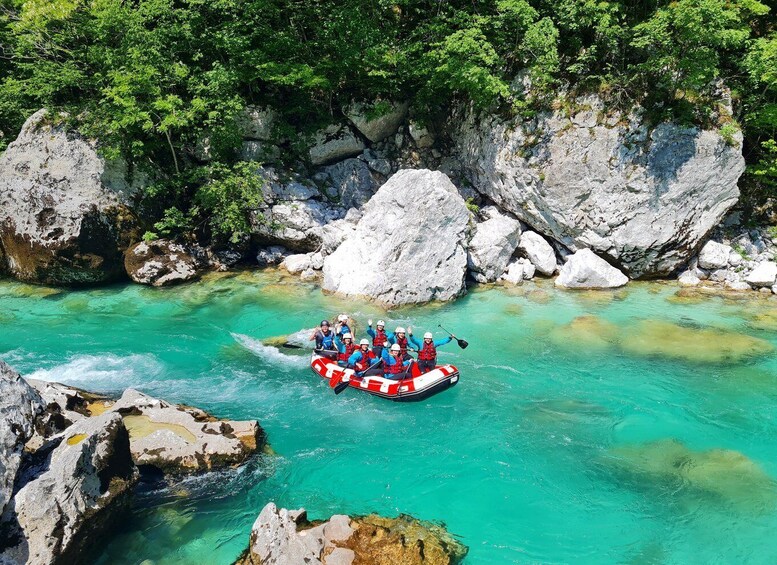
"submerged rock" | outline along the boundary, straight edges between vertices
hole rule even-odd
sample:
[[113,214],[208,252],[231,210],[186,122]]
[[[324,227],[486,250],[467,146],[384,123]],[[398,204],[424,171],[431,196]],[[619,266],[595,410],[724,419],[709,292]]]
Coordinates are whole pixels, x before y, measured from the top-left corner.
[[118,279],[124,276],[122,253],[131,242],[138,239],[137,221],[130,207],[132,197],[145,180],[140,173],[131,174],[123,161],[107,161],[98,152],[97,143],[59,125],[52,125],[46,112],[41,110],[28,119],[17,138],[0,157],[0,245],[4,248],[9,272],[15,277],[25,281],[50,284],[86,284]]
[[220,467],[240,464],[265,444],[265,433],[256,421],[233,421],[219,420],[196,408],[173,405],[128,388],[119,400],[111,407],[111,411],[120,413],[129,432],[132,457],[139,466],[148,465],[173,474],[206,471]]
[[36,428],[36,419],[43,414],[45,406],[43,399],[20,375],[0,359],[0,516],[9,501],[20,464],[25,443],[33,436]]
[[614,448],[609,462],[615,469],[626,473],[650,486],[665,486],[672,489],[673,495],[679,490],[686,493],[712,496],[712,502],[720,502],[733,505],[740,510],[771,511],[777,506],[777,492],[774,482],[759,465],[739,452],[725,449],[714,449],[703,451],[695,451],[676,440],[670,439],[645,444],[624,446]]
[[616,288],[627,284],[629,280],[627,276],[588,249],[581,249],[567,258],[567,262],[563,265],[555,282],[556,286],[567,288],[580,289]]
[[125,268],[127,273],[134,282],[159,287],[183,283],[198,278],[208,266],[206,251],[197,245],[186,245],[163,239],[147,242],[141,242],[129,248],[125,254]]
[[616,325],[596,316],[590,315],[578,316],[567,324],[553,329],[550,334],[551,341],[560,346],[581,353],[599,352],[616,344],[620,331]]
[[773,346],[765,340],[725,330],[704,328],[700,329],[681,326],[665,321],[652,320],[641,322],[624,330],[620,342],[622,349],[627,353],[644,356],[656,356],[665,357],[698,363],[738,363],[750,358],[766,355],[773,351]]
[[523,123],[471,112],[453,135],[464,170],[475,188],[505,210],[573,250],[588,248],[607,256],[634,278],[670,274],[689,261],[701,241],[739,199],[737,182],[744,169],[741,134],[736,134],[731,145],[718,132],[666,123],[650,128],[636,115],[612,115],[598,97],[570,101],[574,110],[569,116],[568,105]]
[[118,414],[108,413],[98,417],[81,420],[67,429],[61,442],[51,453],[48,464],[43,472],[22,485],[14,497],[4,517],[6,527],[17,531],[17,545],[7,548],[0,556],[2,562],[35,565],[66,564],[80,562],[80,552],[85,544],[94,543],[108,526],[115,511],[126,501],[139,475],[130,455],[128,434]]
[[277,508],[274,503],[268,503],[263,509],[254,524],[250,536],[248,549],[238,561],[237,565],[298,565],[303,563],[314,565],[454,565],[461,562],[468,549],[438,526],[423,523],[407,516],[390,519],[373,515],[353,518],[343,515],[336,515],[324,522],[309,522],[304,509],[293,511]]
[[468,250],[468,266],[474,279],[479,282],[485,283],[494,281],[504,273],[510,260],[518,245],[521,238],[521,229],[519,221],[503,214],[494,209],[491,213],[491,217],[485,221],[478,223],[475,229],[475,233],[470,242]]
[[324,276],[323,289],[345,295],[370,297],[388,305],[395,305],[452,299],[463,293],[467,259],[465,247],[470,215],[464,201],[450,180],[443,173],[424,170],[402,170],[390,178],[364,207],[363,214],[355,229],[332,254],[325,258],[323,270]]

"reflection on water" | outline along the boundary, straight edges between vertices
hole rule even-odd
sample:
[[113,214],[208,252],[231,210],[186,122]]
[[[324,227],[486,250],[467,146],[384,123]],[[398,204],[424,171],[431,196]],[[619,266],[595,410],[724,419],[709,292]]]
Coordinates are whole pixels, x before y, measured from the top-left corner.
[[[122,285],[97,290],[67,291],[0,282],[0,355],[28,375],[113,394],[131,386],[168,400],[199,406],[225,418],[259,418],[277,455],[264,454],[240,469],[193,478],[165,486],[144,485],[136,498],[132,514],[95,558],[99,564],[174,563],[231,563],[247,544],[250,526],[267,500],[290,507],[305,506],[314,519],[337,513],[408,513],[422,519],[441,521],[470,547],[466,564],[547,562],[628,563],[769,563],[777,561],[777,515],[774,480],[777,475],[777,327],[777,303],[771,299],[733,300],[664,284],[640,283],[608,293],[557,291],[550,281],[500,288],[481,287],[457,303],[383,311],[373,305],[324,296],[314,286],[298,284],[279,271],[209,274],[202,283],[167,289]],[[465,351],[452,342],[440,349],[440,361],[457,365],[463,377],[456,387],[419,404],[395,404],[349,390],[338,396],[308,369],[307,349],[284,349],[285,340],[304,346],[311,327],[345,309],[357,318],[361,339],[368,318],[442,335],[439,323],[471,343]]]

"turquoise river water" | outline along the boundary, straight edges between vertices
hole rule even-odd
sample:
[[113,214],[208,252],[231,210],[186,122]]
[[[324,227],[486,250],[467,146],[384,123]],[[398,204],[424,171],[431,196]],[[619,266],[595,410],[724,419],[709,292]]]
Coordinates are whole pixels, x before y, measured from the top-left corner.
[[[697,296],[660,283],[634,284],[617,292],[560,292],[548,284],[505,289],[477,289],[453,304],[407,308],[387,313],[367,304],[348,303],[270,272],[246,272],[163,291],[130,284],[85,291],[58,291],[6,281],[0,283],[0,356],[26,375],[114,394],[130,386],[167,400],[199,406],[221,417],[259,419],[276,454],[262,455],[243,468],[190,479],[165,489],[145,489],[135,500],[131,518],[107,538],[95,564],[230,564],[247,545],[251,524],[267,501],[294,508],[304,506],[314,519],[340,513],[407,514],[442,523],[469,547],[466,565],[522,563],[776,563],[777,552],[777,301],[755,297],[744,300]],[[398,404],[349,390],[337,396],[310,369],[306,355],[264,346],[260,340],[308,328],[344,309],[363,322],[369,317],[412,326],[420,333],[441,323],[471,342],[465,351],[452,343],[441,349],[441,361],[457,364],[463,376],[457,386],[421,403]]]

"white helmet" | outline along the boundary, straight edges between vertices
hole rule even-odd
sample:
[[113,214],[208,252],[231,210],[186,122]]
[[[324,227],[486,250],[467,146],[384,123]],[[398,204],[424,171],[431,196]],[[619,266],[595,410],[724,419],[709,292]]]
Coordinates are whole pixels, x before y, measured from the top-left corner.
[[433,338],[433,334],[430,332],[426,332],[423,337],[425,339],[431,339]]
[[337,319],[341,322],[347,322],[348,320],[348,315],[344,314],[340,314]]
[[405,333],[405,328],[403,327],[397,327],[395,331],[395,333]]
[[360,341],[360,345],[369,345],[370,343],[368,339],[361,339]]
[[353,337],[351,333],[347,332],[343,334],[343,339],[353,339]]
[[401,349],[400,345],[398,344],[393,344],[390,349],[393,352],[399,352]]
[[385,322],[382,320],[378,320],[377,325],[379,327],[385,327]]

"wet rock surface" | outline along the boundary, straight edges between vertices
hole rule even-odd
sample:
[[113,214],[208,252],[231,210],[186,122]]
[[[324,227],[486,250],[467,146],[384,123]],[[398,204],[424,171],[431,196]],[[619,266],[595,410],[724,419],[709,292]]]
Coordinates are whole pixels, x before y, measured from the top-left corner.
[[138,170],[130,174],[125,162],[107,161],[98,154],[97,143],[61,126],[52,124],[53,117],[41,110],[28,119],[18,137],[0,157],[0,246],[4,248],[8,270],[17,279],[32,282],[67,285],[88,284],[119,279],[124,276],[122,252],[131,242],[139,238],[136,219],[130,205],[134,194],[146,180]]
[[369,297],[388,305],[395,305],[453,299],[464,292],[464,278],[467,263],[466,242],[470,216],[464,201],[448,177],[441,173],[427,170],[402,170],[391,177],[364,207],[363,214],[355,229],[332,254],[324,258],[324,290],[345,295]]
[[121,414],[129,433],[132,456],[138,466],[150,466],[167,473],[176,474],[206,471],[225,466],[238,465],[262,448],[265,442],[265,433],[256,421],[241,421],[219,420],[199,409],[172,404],[149,396],[132,389],[127,389],[119,400],[109,410]]
[[469,243],[468,250],[468,267],[473,278],[479,282],[493,282],[504,273],[513,254],[518,246],[521,239],[521,228],[518,220],[500,213],[497,209],[493,208],[488,219],[476,225],[474,235]]
[[352,518],[344,515],[336,515],[324,522],[309,522],[304,509],[296,510],[278,509],[274,503],[269,503],[263,509],[253,526],[249,541],[249,548],[237,562],[240,565],[298,565],[303,563],[317,565],[453,565],[461,562],[467,552],[467,548],[447,533],[442,527],[424,523],[407,516],[391,519],[373,515]]
[[107,413],[101,416],[82,420],[69,427],[51,451],[42,471],[22,482],[3,516],[4,526],[14,532],[15,544],[5,549],[0,556],[2,562],[34,565],[76,563],[86,542],[95,541],[111,522],[111,517],[128,497],[139,475],[130,455],[128,434],[119,414]]

